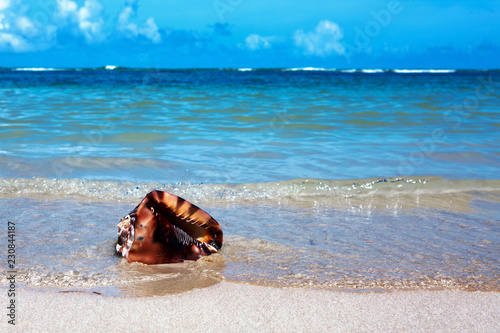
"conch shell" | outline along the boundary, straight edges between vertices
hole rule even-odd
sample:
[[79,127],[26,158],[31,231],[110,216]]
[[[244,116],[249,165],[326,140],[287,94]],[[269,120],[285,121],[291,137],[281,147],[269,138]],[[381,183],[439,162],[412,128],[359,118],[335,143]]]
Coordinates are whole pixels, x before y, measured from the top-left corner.
[[181,262],[185,260],[196,260],[203,256],[207,256],[218,251],[222,247],[223,239],[223,233],[218,223],[208,214],[198,207],[179,197],[166,192],[158,191],[152,191],[143,199],[139,205],[120,221],[118,225],[118,238],[115,250],[130,262],[139,262],[147,264],[157,264]]

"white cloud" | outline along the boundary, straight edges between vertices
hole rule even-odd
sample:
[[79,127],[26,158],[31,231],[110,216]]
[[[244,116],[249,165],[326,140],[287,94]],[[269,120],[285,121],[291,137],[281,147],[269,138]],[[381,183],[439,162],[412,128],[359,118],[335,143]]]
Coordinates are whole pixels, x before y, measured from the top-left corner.
[[10,5],[10,0],[0,0],[0,10],[3,10],[9,7]]
[[17,18],[16,23],[17,27],[22,31],[28,32],[29,31],[35,31],[36,29],[36,28],[32,22],[31,20],[24,16],[21,16]]
[[154,43],[161,43],[161,36],[155,21],[152,17],[148,18],[141,26],[139,26],[131,20],[136,17],[137,13],[137,9],[138,1],[136,0],[131,1],[126,1],[126,5],[120,14],[118,18],[117,26],[117,30],[123,32],[127,37],[132,39],[136,38],[141,35],[146,38],[150,40]]
[[78,7],[76,3],[72,1],[66,0],[57,0],[57,10],[58,8],[57,15],[58,15],[63,18],[66,18],[76,14]]
[[18,35],[12,34],[10,33],[0,32],[0,49],[11,49],[15,51],[15,52],[19,52],[26,51],[30,49],[30,46],[24,38]]
[[[100,0],[56,0],[51,8],[52,12],[37,12],[43,16],[28,16],[29,5],[24,5],[25,0],[0,0],[0,51],[28,52],[48,49],[56,44],[58,33],[64,32],[76,36],[81,36],[88,44],[104,42],[113,32],[106,29],[104,10]],[[118,18],[116,29],[130,38],[141,36],[155,43],[161,43],[161,36],[154,18],[150,17],[139,25],[134,22],[137,11],[138,0],[126,0],[124,8]]]
[[155,43],[157,43],[161,42],[161,37],[158,31],[158,28],[154,19],[154,18],[150,17],[143,25],[143,26],[139,28],[139,34],[143,35],[147,38],[151,40]]
[[340,41],[343,37],[343,34],[339,26],[335,23],[328,20],[320,21],[313,31],[305,33],[303,30],[297,30],[294,34],[294,41],[296,46],[302,49],[304,53],[308,55],[327,56],[335,53],[341,55],[345,53],[345,48]]
[[250,50],[267,49],[271,48],[272,44],[270,43],[276,38],[272,36],[265,37],[257,34],[250,34],[245,40],[245,48],[249,49]]
[[47,49],[53,44],[54,38],[54,26],[50,24],[43,26],[36,26],[31,19],[26,16],[28,6],[23,6],[20,0],[0,0],[0,51],[6,51],[23,52]]
[[136,35],[137,35],[137,25],[134,23],[130,23],[130,19],[134,14],[134,9],[130,6],[125,6],[125,7],[119,15],[118,22],[118,29],[121,30],[130,32]]
[[59,19],[59,25],[63,27],[66,25],[76,25],[78,33],[83,35],[87,43],[96,43],[101,42],[108,36],[104,30],[104,21],[101,16],[102,6],[97,0],[86,0],[84,4],[80,9],[74,1],[68,0],[57,0],[57,5],[56,18]]
[[6,14],[0,13],[0,30],[9,29],[10,26],[9,22],[7,22],[5,15]]
[[78,23],[80,30],[84,35],[87,42],[100,42],[106,38],[106,34],[103,30],[103,19],[99,16],[102,9],[102,5],[96,0],[86,0],[84,6],[78,12]]

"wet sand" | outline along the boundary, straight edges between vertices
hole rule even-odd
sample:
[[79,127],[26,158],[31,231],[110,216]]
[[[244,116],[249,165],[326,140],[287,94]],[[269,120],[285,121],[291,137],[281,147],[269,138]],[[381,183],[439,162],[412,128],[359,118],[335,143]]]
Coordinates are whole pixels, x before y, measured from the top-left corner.
[[[16,326],[8,325],[5,314],[0,324],[0,332],[79,332],[96,331],[119,332],[149,332],[153,331],[198,332],[214,331],[221,332],[291,331],[306,332],[329,332],[362,331],[379,332],[396,331],[419,332],[423,331],[442,332],[466,331],[483,332],[500,331],[500,293],[467,292],[459,291],[413,291],[378,293],[353,293],[306,289],[282,289],[235,283],[223,282],[210,287],[177,294],[143,298],[121,298],[85,293],[61,293],[18,290]],[[2,292],[2,304],[6,304],[6,293]]]

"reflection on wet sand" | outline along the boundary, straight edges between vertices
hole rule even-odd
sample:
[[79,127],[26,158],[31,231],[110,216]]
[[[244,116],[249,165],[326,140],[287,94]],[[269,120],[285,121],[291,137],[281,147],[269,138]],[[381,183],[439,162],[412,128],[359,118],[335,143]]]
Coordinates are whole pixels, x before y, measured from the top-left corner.
[[124,281],[124,283],[118,285],[118,294],[121,296],[143,297],[156,296],[160,296],[172,293],[177,293],[195,289],[204,288],[215,284],[223,280],[223,271],[226,266],[225,258],[219,254],[214,254],[210,256],[201,258],[197,261],[189,261],[175,264],[147,265],[140,263],[129,263],[124,259],[119,262],[115,267],[118,281]]

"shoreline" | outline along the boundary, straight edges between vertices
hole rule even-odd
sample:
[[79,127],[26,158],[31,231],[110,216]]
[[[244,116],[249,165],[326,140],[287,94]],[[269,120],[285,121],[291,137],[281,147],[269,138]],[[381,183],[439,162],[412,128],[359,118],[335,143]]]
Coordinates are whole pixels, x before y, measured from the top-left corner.
[[[383,293],[363,293],[330,291],[313,289],[277,288],[224,281],[203,289],[197,289],[177,294],[139,298],[109,297],[84,293],[60,293],[19,289],[17,299],[18,308],[15,327],[7,323],[6,317],[0,322],[0,331],[7,332],[23,331],[54,332],[70,331],[81,332],[93,329],[99,331],[120,332],[131,330],[141,332],[170,330],[203,332],[208,330],[229,331],[339,331],[470,331],[483,332],[500,331],[500,293],[458,291],[399,291]],[[3,304],[7,304],[6,292],[0,298]]]

